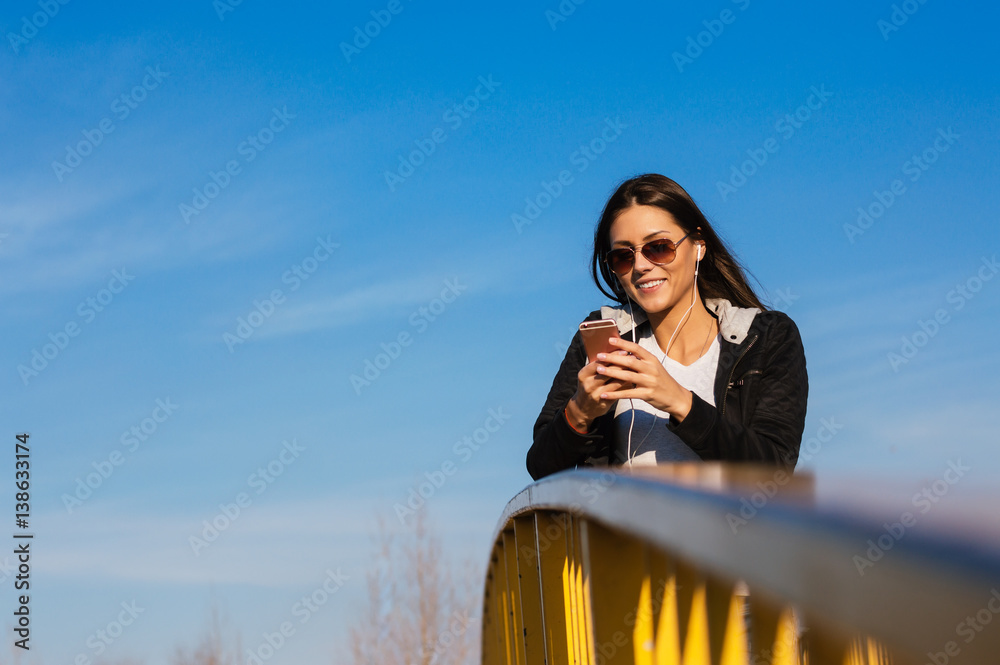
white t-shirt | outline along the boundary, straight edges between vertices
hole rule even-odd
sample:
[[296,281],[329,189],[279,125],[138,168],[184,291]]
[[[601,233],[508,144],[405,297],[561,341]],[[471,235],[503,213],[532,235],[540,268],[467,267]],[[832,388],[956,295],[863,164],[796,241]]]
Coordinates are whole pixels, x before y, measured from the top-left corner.
[[[669,414],[653,407],[644,400],[618,400],[615,410],[615,423],[617,438],[616,460],[626,460],[631,457],[633,465],[654,465],[658,463],[681,461],[696,461],[701,459],[692,449],[666,427]],[[649,332],[640,336],[637,343],[658,358],[667,371],[680,385],[696,394],[710,404],[715,405],[714,386],[720,351],[721,336],[717,334],[706,353],[690,365],[684,366],[671,358],[665,357],[648,326],[642,326]],[[630,423],[632,427],[630,443],[629,435]],[[633,403],[635,417],[632,425]]]

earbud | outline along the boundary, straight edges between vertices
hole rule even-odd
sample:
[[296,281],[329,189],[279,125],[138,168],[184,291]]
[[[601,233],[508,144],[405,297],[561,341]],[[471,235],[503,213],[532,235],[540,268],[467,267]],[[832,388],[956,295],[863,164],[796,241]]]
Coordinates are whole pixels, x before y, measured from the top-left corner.
[[700,261],[702,250],[702,246],[700,245],[698,245],[698,251],[697,260]]

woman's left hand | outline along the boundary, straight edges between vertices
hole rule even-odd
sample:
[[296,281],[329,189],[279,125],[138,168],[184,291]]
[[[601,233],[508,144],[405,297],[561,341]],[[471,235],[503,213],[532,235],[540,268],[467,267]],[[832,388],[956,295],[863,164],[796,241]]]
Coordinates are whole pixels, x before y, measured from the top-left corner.
[[633,384],[632,388],[611,391],[601,395],[601,399],[641,399],[657,409],[670,413],[678,422],[684,419],[690,410],[692,402],[692,394],[675,380],[652,353],[635,343],[619,338],[613,338],[609,341],[620,349],[627,351],[632,355],[626,355],[615,353],[597,355],[598,373]]

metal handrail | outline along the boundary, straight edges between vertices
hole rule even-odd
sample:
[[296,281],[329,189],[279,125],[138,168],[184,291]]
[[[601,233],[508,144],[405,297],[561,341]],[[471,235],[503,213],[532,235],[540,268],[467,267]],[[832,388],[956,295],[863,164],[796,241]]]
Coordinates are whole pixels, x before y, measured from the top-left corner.
[[934,663],[994,663],[1000,657],[1000,515],[974,491],[961,491],[961,465],[945,471],[941,478],[887,488],[884,483],[816,482],[815,477],[775,468],[715,463],[662,465],[645,471],[583,470],[559,473],[526,488],[509,502],[497,524],[484,592],[483,663],[685,663]]

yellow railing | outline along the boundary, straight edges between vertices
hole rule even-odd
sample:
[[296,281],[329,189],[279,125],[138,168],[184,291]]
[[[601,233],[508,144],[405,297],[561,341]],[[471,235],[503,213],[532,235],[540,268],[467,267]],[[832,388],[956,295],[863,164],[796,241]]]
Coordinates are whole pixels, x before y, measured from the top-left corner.
[[829,485],[820,492],[813,477],[772,468],[705,463],[662,466],[640,472],[585,470],[560,473],[528,487],[509,502],[497,526],[485,585],[482,643],[484,665],[562,664],[803,665],[884,663],[945,665],[1000,662],[1000,503],[973,496],[963,498],[955,488],[955,472],[927,484],[922,495],[918,484],[891,491],[873,484]]

